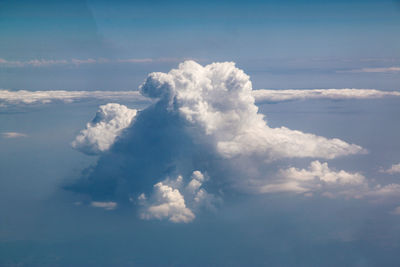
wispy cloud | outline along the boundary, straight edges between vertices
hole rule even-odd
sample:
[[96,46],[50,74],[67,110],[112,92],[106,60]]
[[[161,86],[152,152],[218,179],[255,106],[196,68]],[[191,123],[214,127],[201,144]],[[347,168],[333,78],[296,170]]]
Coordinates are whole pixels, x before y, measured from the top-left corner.
[[351,70],[337,71],[339,73],[387,73],[396,72],[400,72],[400,67],[394,66],[390,67],[385,67],[371,68],[367,68],[355,69]]
[[257,103],[268,102],[276,102],[293,100],[314,99],[332,99],[336,100],[345,99],[370,99],[386,97],[396,97],[400,96],[400,92],[394,91],[384,91],[373,89],[353,89],[346,88],[342,89],[313,89],[297,90],[293,89],[285,90],[276,90],[266,89],[254,90],[253,95]]
[[106,210],[113,210],[117,207],[117,203],[115,202],[104,202],[92,201],[90,204],[90,206],[98,208],[102,208]]
[[23,67],[28,66],[37,67],[41,67],[55,65],[65,65],[69,63],[67,60],[54,60],[40,59],[36,59],[25,61],[12,61],[1,58],[0,59],[0,66],[11,67]]
[[95,59],[91,58],[83,59],[73,58],[69,60],[63,59],[54,60],[52,59],[35,59],[23,61],[19,60],[8,60],[0,57],[0,67],[39,67],[69,65],[73,65],[78,66],[86,64],[91,64],[122,63],[126,63],[139,64],[143,63],[166,62],[180,62],[186,58],[135,58],[119,59],[113,60],[115,59],[99,58]]
[[39,103],[43,104],[48,103],[55,101],[71,102],[76,101],[83,99],[96,99],[119,100],[133,100],[144,101],[148,100],[147,98],[142,96],[138,91],[67,91],[63,90],[51,91],[28,91],[24,90],[14,91],[4,90],[0,90],[0,106],[2,103],[3,106],[21,104],[35,104]]
[[27,135],[23,133],[15,132],[4,132],[0,134],[3,136],[1,137],[9,139],[12,138],[16,138],[27,137]]
[[154,62],[154,59],[148,58],[139,59],[135,58],[132,58],[128,59],[118,59],[117,62],[122,63],[145,63]]
[[[22,90],[16,91],[0,90],[0,106],[6,106],[10,104],[43,104],[50,103],[54,101],[72,102],[84,99],[132,100],[143,101],[150,101],[150,99],[142,95],[137,91],[70,91],[62,90],[40,91],[32,91]],[[252,95],[255,99],[256,103],[262,103],[288,101],[310,99],[331,99],[335,100],[346,99],[370,99],[386,97],[396,97],[400,96],[400,92],[394,91],[383,91],[372,89],[316,89],[296,90],[292,89],[286,90],[262,89],[252,91]]]

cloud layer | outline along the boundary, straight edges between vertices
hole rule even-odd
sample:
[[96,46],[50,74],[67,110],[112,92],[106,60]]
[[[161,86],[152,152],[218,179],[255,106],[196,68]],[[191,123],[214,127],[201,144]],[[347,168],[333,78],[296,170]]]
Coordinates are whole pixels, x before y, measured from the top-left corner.
[[[62,101],[68,103],[85,99],[120,100],[127,100],[146,101],[150,103],[149,98],[142,95],[137,91],[67,91],[63,90],[41,91],[30,91],[22,90],[16,91],[0,90],[0,105],[37,104],[44,104],[56,101]],[[394,91],[383,91],[372,89],[303,89],[288,90],[261,89],[257,90],[252,90],[251,94],[254,98],[256,103],[263,103],[313,99],[330,99],[334,100],[357,99],[373,99],[387,97],[396,97],[400,96],[400,92]]]
[[0,90],[0,105],[35,104],[41,104],[50,103],[54,101],[72,102],[77,101],[83,99],[89,99],[93,98],[96,99],[119,100],[128,100],[149,101],[145,97],[141,96],[139,92],[135,91],[66,91],[62,90],[50,91],[28,91],[24,90],[14,91],[4,90]]
[[293,90],[271,90],[262,89],[258,90],[254,90],[253,95],[257,103],[270,102],[276,102],[296,100],[315,99],[330,99],[334,100],[355,99],[372,99],[386,97],[396,97],[400,96],[400,92],[394,91],[383,91],[372,89],[309,89],[303,90],[299,89]]

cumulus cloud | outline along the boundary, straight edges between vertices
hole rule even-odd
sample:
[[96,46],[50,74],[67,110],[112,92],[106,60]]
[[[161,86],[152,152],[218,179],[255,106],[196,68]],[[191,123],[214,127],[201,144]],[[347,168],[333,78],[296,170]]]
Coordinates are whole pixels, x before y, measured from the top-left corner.
[[4,132],[0,134],[5,138],[16,138],[27,137],[27,135],[23,133],[15,132]]
[[154,189],[149,199],[146,196],[143,192],[138,198],[143,208],[140,214],[140,217],[147,220],[152,219],[159,219],[157,220],[167,219],[172,222],[177,223],[187,223],[192,221],[195,217],[194,211],[198,209],[201,206],[213,207],[214,196],[206,192],[206,190],[202,188],[203,182],[205,181],[204,176],[200,171],[194,171],[190,181],[185,187],[183,184],[183,178],[180,174],[175,180],[165,180],[154,185]]
[[90,204],[90,206],[98,208],[102,208],[106,210],[113,210],[117,207],[117,203],[115,202],[109,201],[111,202],[106,202],[92,201]]
[[326,196],[331,196],[332,192],[330,191],[336,191],[346,190],[350,187],[355,187],[353,186],[364,188],[366,185],[366,178],[361,174],[356,172],[354,173],[350,173],[343,170],[337,171],[330,169],[327,162],[323,163],[317,161],[312,161],[307,169],[298,169],[294,167],[291,167],[287,169],[281,169],[278,173],[276,182],[259,187],[259,193],[286,192],[302,193],[309,192],[320,192],[325,193]]
[[331,139],[291,130],[285,127],[277,128],[270,128],[265,121],[263,115],[259,113],[252,92],[252,86],[248,76],[232,62],[210,64],[204,67],[192,61],[186,61],[168,73],[151,73],[140,89],[143,95],[152,98],[160,98],[166,105],[165,109],[176,111],[190,124],[205,137],[215,144],[216,149],[223,157],[231,157],[243,155],[259,154],[271,159],[290,157],[311,157],[332,158],[345,155],[362,153],[363,149],[359,146],[347,143],[338,139]]
[[281,90],[270,90],[262,89],[253,91],[253,96],[255,97],[256,103],[271,102],[290,101],[294,100],[315,99],[331,99],[335,100],[354,99],[372,99],[386,97],[396,97],[400,96],[400,92],[394,91],[384,91],[372,89],[350,89],[346,88],[344,89],[309,89],[303,90],[299,89]]
[[0,104],[5,105],[29,104],[48,103],[55,101],[71,102],[76,101],[83,99],[90,99],[90,98],[106,100],[129,100],[148,101],[148,99],[140,95],[139,91],[67,91],[63,90],[49,91],[28,91],[24,90],[14,91],[4,90],[0,90]]
[[[137,113],[133,121],[111,128],[120,130],[125,127],[122,135],[113,130],[104,147],[99,145],[108,134],[108,127],[99,127],[96,119],[80,134],[85,153],[106,152],[101,154],[96,165],[83,173],[81,178],[66,188],[72,191],[90,195],[93,199],[126,201],[134,196],[138,197],[142,207],[140,215],[144,219],[163,219],[175,222],[188,222],[194,219],[200,207],[213,209],[215,200],[227,192],[247,192],[266,193],[286,191],[312,193],[320,186],[335,190],[340,187],[350,187],[359,186],[364,178],[361,174],[330,170],[326,163],[314,162],[308,170],[289,169],[287,173],[282,172],[277,176],[275,172],[277,163],[295,158],[319,158],[330,159],[342,156],[364,153],[365,149],[336,138],[331,139],[283,127],[277,128],[269,127],[264,116],[258,112],[249,77],[232,62],[218,63],[202,66],[192,61],[187,61],[167,73],[151,73],[139,88],[142,95],[154,99],[153,104]],[[95,138],[86,138],[93,127]],[[117,108],[114,112],[126,114],[124,110]],[[161,179],[164,177],[179,177],[175,179]],[[207,192],[203,186],[207,180]],[[192,177],[185,181],[182,177]],[[192,172],[200,169],[204,172]]]
[[98,154],[109,149],[110,147],[125,128],[129,126],[137,113],[137,110],[127,108],[126,106],[114,103],[110,103],[105,105],[100,106],[94,119],[86,125],[86,129],[82,130],[80,133],[72,143],[72,146],[76,149],[84,153],[91,155]]
[[393,164],[390,168],[386,170],[385,170],[380,171],[386,173],[390,174],[393,174],[400,173],[400,163],[396,164]]

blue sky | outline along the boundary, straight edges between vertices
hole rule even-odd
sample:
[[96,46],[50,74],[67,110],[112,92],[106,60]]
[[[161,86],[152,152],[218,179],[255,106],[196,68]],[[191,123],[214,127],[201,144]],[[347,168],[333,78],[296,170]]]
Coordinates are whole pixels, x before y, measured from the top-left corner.
[[[392,1],[252,1],[244,3],[239,1],[167,1],[150,2],[146,1],[115,1],[111,4],[106,1],[44,1],[26,2],[2,1],[0,28],[2,37],[1,48],[1,58],[8,61],[53,60],[109,60],[113,63],[72,65],[54,64],[45,68],[13,68],[1,66],[2,87],[6,89],[75,89],[98,90],[136,89],[149,71],[161,70],[166,71],[183,59],[190,58],[206,63],[217,61],[234,61],[251,75],[256,89],[268,86],[272,88],[315,88],[342,87],[394,89],[400,80],[387,73],[382,81],[376,82],[383,74],[347,73],[355,69],[399,66],[399,34],[399,2]],[[114,64],[117,59],[153,59],[153,64],[146,63]],[[47,74],[52,80],[45,83],[40,82]],[[18,79],[19,75],[25,75],[25,80]]]
[[18,1],[0,0],[0,265],[49,266],[399,266],[400,228],[400,127],[398,121],[400,110],[400,1],[310,1],[111,1]]

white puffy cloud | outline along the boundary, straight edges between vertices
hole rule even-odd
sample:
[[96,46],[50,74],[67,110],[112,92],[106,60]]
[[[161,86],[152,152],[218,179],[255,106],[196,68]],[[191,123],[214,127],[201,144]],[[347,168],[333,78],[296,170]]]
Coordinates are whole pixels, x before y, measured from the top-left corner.
[[153,187],[154,189],[148,200],[144,193],[140,194],[138,198],[144,208],[141,210],[140,217],[147,220],[152,219],[159,219],[157,220],[167,219],[172,222],[177,223],[188,223],[195,219],[194,211],[199,209],[199,207],[204,206],[207,208],[213,208],[215,199],[213,195],[207,193],[205,189],[201,188],[205,179],[203,174],[199,171],[193,171],[190,182],[189,181],[185,187],[183,184],[183,177],[179,175],[175,180],[167,179],[161,182],[156,183]]
[[337,172],[332,170],[328,167],[328,163],[322,163],[318,161],[312,161],[308,169],[299,169],[292,167],[288,169],[281,171],[281,174],[289,179],[300,181],[310,181],[316,179],[322,182],[329,184],[335,184],[333,183],[342,184],[361,184],[365,182],[365,177],[359,173],[349,173],[343,170]]
[[126,106],[114,103],[110,103],[105,105],[100,106],[94,119],[86,125],[86,129],[82,130],[72,143],[73,147],[78,150],[89,155],[98,154],[109,149],[110,147],[125,128],[129,126],[137,113],[137,110],[127,108]]
[[304,90],[300,89],[292,90],[294,89],[284,90],[272,90],[262,89],[253,91],[253,95],[255,98],[256,103],[271,102],[276,102],[293,100],[314,99],[331,99],[335,100],[354,99],[370,99],[386,97],[396,97],[400,96],[400,92],[394,91],[384,91],[372,89],[352,89],[346,88],[344,89],[306,89]]
[[106,210],[113,210],[117,207],[117,203],[112,201],[107,202],[93,201],[90,204],[90,206],[98,208],[102,208]]
[[386,170],[385,170],[380,171],[386,173],[390,174],[393,174],[400,173],[400,163],[396,164],[393,164],[390,168]]
[[173,188],[160,182],[154,185],[154,195],[153,193],[154,203],[148,206],[141,214],[141,219],[158,219],[160,220],[166,218],[170,221],[176,223],[184,222],[186,223],[192,221],[195,217],[192,211],[186,207],[184,198],[178,189]]
[[0,134],[5,138],[16,138],[27,137],[27,135],[23,133],[15,132],[4,132]]
[[214,63],[206,66],[202,66],[193,61],[186,61],[168,73],[151,73],[140,89],[143,95],[152,98],[160,98],[166,105],[165,110],[178,112],[196,131],[194,135],[203,140],[207,139],[214,144],[217,151],[221,156],[228,158],[237,156],[257,154],[269,159],[300,157],[317,157],[330,159],[339,156],[361,153],[365,151],[359,146],[350,144],[338,139],[330,139],[300,132],[291,130],[285,127],[277,128],[270,128],[264,120],[264,116],[258,113],[258,108],[255,104],[255,100],[252,94],[252,86],[248,76],[241,70],[235,67],[234,62]]
[[24,90],[14,91],[4,90],[0,90],[0,105],[4,105],[31,104],[41,104],[50,103],[54,101],[72,102],[84,99],[92,99],[90,98],[105,100],[103,99],[112,100],[131,100],[148,101],[148,99],[140,95],[139,91],[67,91],[63,90],[41,91],[28,91]]
[[367,182],[364,176],[359,173],[350,173],[343,170],[337,171],[330,169],[327,163],[322,163],[318,161],[312,161],[307,169],[299,169],[292,167],[285,169],[281,169],[278,173],[278,178],[275,182],[266,184],[266,185],[259,187],[259,192],[262,193],[287,192],[301,193],[310,192],[321,192],[326,196],[333,196],[334,193],[339,194],[345,194],[348,188],[356,188],[363,190],[367,186]]

